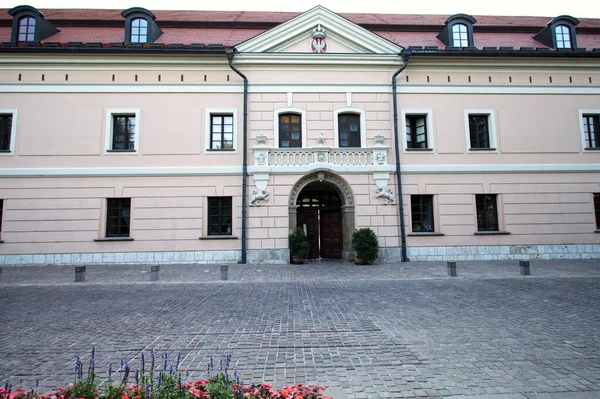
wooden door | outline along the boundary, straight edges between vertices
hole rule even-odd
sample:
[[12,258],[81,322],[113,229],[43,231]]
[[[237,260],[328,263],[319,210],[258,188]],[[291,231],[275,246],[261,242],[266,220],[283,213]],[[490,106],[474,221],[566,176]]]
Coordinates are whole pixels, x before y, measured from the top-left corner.
[[326,258],[341,258],[342,254],[342,219],[341,210],[321,210],[321,223],[320,236],[321,246],[321,257]]
[[303,229],[306,224],[306,233],[308,238],[309,250],[308,259],[315,259],[319,258],[319,240],[318,209],[312,208],[299,208],[297,215],[297,226]]

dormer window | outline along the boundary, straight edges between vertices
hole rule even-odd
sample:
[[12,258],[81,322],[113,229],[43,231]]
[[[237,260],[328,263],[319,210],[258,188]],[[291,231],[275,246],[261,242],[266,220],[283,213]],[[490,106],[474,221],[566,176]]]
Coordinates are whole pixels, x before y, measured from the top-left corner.
[[17,41],[22,42],[30,42],[35,41],[35,34],[36,22],[35,18],[31,17],[24,17],[19,19],[18,37]]
[[149,10],[139,7],[133,7],[122,12],[121,15],[126,19],[125,24],[125,30],[124,35],[126,44],[141,44],[152,43],[162,35],[162,31],[155,22],[156,17]]
[[443,42],[446,46],[453,47],[474,47],[473,25],[476,21],[476,19],[469,15],[463,14],[457,14],[449,17],[445,23],[443,30],[438,34],[437,38]]
[[147,43],[148,31],[148,24],[147,20],[141,18],[137,18],[131,21],[131,43]]
[[467,32],[467,26],[463,24],[456,24],[452,26],[452,31],[453,47],[469,47],[469,42]]
[[556,48],[572,48],[571,43],[570,28],[564,25],[560,25],[556,27],[555,32],[556,44]]
[[551,48],[558,49],[572,49],[577,47],[576,38],[575,26],[579,24],[579,20],[570,16],[565,15],[554,18],[548,25],[532,38]]
[[8,11],[8,12],[13,18],[11,36],[11,42],[15,43],[20,42],[38,43],[54,35],[60,31],[47,20],[43,14],[33,7],[29,6],[18,6]]

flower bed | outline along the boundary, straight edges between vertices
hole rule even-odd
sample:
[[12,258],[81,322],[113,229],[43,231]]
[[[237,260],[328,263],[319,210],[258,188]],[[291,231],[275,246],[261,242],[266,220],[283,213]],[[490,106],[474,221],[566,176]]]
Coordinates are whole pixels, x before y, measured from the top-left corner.
[[59,387],[56,391],[44,394],[37,392],[37,386],[28,391],[21,388],[13,390],[11,384],[7,381],[4,387],[0,389],[0,399],[332,399],[321,392],[326,390],[321,386],[300,384],[285,387],[279,390],[275,389],[270,385],[264,383],[245,385],[241,383],[235,369],[232,377],[229,372],[231,354],[219,363],[219,369],[217,372],[212,356],[208,365],[209,378],[192,382],[184,381],[182,374],[179,370],[180,362],[180,353],[175,360],[175,364],[168,365],[168,357],[166,353],[161,357],[160,365],[156,367],[154,350],[150,352],[149,364],[146,364],[145,353],[141,354],[141,367],[133,373],[129,365],[122,360],[121,365],[117,372],[122,373],[121,379],[113,380],[112,364],[109,364],[108,380],[100,382],[96,376],[95,365],[95,349],[94,347],[86,375],[84,376],[82,363],[78,357],[75,364],[75,380],[67,388]]

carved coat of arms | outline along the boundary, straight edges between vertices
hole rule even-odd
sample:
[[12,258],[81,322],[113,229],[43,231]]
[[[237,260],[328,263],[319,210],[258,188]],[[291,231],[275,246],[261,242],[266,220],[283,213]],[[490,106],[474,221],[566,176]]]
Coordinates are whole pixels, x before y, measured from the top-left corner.
[[325,30],[319,25],[314,29],[312,33],[311,50],[314,53],[324,53],[327,47],[327,43],[325,38],[326,34]]

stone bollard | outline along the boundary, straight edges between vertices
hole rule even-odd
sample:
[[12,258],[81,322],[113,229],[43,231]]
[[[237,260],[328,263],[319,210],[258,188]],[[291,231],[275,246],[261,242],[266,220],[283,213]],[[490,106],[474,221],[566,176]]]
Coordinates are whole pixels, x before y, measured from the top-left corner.
[[530,262],[528,261],[519,261],[520,269],[520,275],[524,275],[525,276],[530,275]]
[[448,275],[452,277],[456,277],[457,276],[456,269],[456,262],[447,262],[448,271]]
[[75,267],[75,282],[84,282],[85,280],[85,278],[86,266],[77,266],[79,267]]
[[228,265],[224,264],[226,265],[221,265],[221,280],[226,280],[229,278],[227,277],[228,271]]
[[154,265],[156,266],[151,266],[151,281],[158,281],[159,279],[159,274],[160,266],[158,265]]

